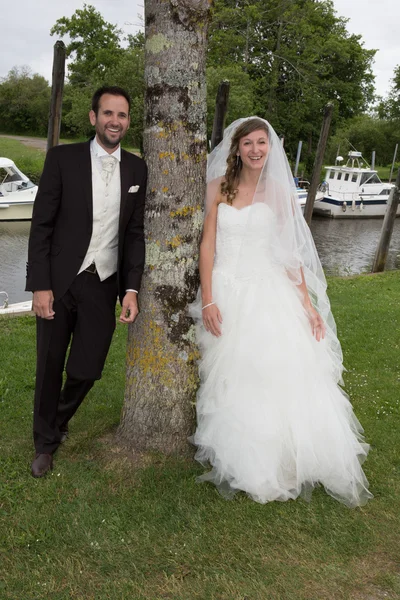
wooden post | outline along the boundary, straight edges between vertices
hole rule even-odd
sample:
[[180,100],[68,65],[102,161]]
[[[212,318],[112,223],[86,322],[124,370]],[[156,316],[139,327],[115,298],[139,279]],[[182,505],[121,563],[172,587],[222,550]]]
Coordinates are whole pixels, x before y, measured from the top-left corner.
[[324,116],[314,164],[310,186],[304,211],[304,217],[309,226],[312,218],[313,207],[317,190],[319,183],[328,135],[334,107],[333,103],[329,102],[325,107],[324,112]]
[[52,77],[52,91],[48,127],[47,150],[58,145],[59,141],[61,124],[62,105],[65,71],[66,49],[64,43],[59,40],[54,44],[54,51]]
[[301,155],[302,147],[303,142],[299,140],[297,152],[295,165],[294,172],[294,177],[297,177],[298,169]]
[[394,153],[392,165],[389,178],[389,184],[392,180],[392,177],[395,163],[396,161],[398,146],[398,144],[396,144]]
[[375,169],[376,152],[374,149],[372,152],[371,169]]
[[400,167],[397,174],[396,184],[395,187],[391,190],[383,222],[379,244],[376,252],[372,269],[373,273],[384,271],[393,230],[400,198]]
[[230,81],[224,80],[220,82],[217,94],[212,134],[211,139],[211,151],[222,141],[223,136],[225,119],[229,99]]

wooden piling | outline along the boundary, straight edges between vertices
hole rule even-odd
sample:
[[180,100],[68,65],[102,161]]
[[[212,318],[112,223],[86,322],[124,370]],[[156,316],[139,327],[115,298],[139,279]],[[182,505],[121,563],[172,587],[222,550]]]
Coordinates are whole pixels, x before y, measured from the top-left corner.
[[52,76],[52,89],[48,127],[47,150],[58,145],[59,141],[61,124],[62,104],[64,84],[65,74],[66,49],[64,43],[59,40],[54,45],[53,65]]
[[299,164],[301,155],[303,141],[299,141],[298,146],[295,165],[293,176],[294,174],[294,177],[297,177]]
[[384,217],[379,244],[376,252],[372,269],[373,273],[384,271],[395,221],[400,198],[400,167],[397,174],[396,184],[395,187],[391,190],[386,211]]
[[396,144],[393,159],[390,174],[389,179],[389,183],[391,183],[393,174],[393,172],[396,160],[398,148],[398,144]]
[[313,208],[319,182],[329,131],[334,106],[332,102],[329,102],[325,107],[324,112],[324,116],[314,164],[313,169],[310,186],[304,211],[304,217],[309,226],[311,223]]
[[222,141],[226,114],[228,105],[230,85],[230,81],[222,80],[219,85],[216,99],[216,103],[211,141],[211,151]]

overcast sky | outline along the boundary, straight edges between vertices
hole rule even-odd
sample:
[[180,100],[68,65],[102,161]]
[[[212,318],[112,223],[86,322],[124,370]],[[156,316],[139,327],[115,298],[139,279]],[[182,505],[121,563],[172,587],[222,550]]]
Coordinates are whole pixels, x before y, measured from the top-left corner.
[[[50,81],[52,65],[54,37],[50,37],[49,32],[57,19],[63,16],[71,16],[76,9],[83,7],[83,0],[69,0],[63,3],[56,0],[12,0],[0,0],[1,27],[0,40],[0,77],[4,77],[13,66],[29,65],[33,71],[42,74]],[[348,23],[348,31],[362,35],[366,48],[378,50],[375,60],[374,69],[377,93],[384,96],[388,91],[395,66],[400,64],[400,36],[398,30],[400,19],[400,0],[381,0],[377,3],[366,0],[334,0],[335,7],[339,15],[350,19]],[[117,25],[128,33],[135,33],[138,29],[138,13],[142,13],[144,0],[87,0],[87,4],[94,5],[107,21]]]

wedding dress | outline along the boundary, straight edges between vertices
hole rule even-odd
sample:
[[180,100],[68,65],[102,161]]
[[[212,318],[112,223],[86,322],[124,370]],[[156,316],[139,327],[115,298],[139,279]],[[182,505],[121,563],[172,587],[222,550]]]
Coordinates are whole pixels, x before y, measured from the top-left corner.
[[212,280],[213,298],[222,314],[221,337],[215,337],[203,328],[200,293],[189,310],[196,323],[197,335],[202,357],[199,365],[201,382],[197,400],[197,429],[192,440],[197,447],[196,459],[205,465],[211,464],[212,469],[198,479],[213,482],[224,496],[230,497],[237,491],[244,491],[257,502],[284,501],[302,496],[309,500],[314,485],[322,484],[330,495],[351,507],[365,504],[371,496],[361,464],[368,451],[368,445],[363,442],[361,426],[354,414],[348,397],[337,384],[326,340],[317,342],[314,337],[296,285],[291,281],[284,267],[274,260],[270,242],[276,224],[273,212],[263,203],[256,203],[241,209],[221,202],[218,207],[216,249]]

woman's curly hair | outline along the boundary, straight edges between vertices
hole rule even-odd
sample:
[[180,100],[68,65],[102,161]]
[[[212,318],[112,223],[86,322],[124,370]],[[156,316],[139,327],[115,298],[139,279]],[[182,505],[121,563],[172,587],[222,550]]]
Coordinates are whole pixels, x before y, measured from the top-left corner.
[[269,139],[269,131],[268,126],[262,119],[256,118],[252,118],[247,120],[237,128],[232,137],[230,151],[227,160],[227,168],[224,181],[221,184],[221,194],[226,197],[226,200],[228,204],[232,205],[238,191],[237,187],[239,183],[241,168],[242,170],[242,162],[240,156],[238,156],[239,143],[242,138],[257,130],[265,130]]

